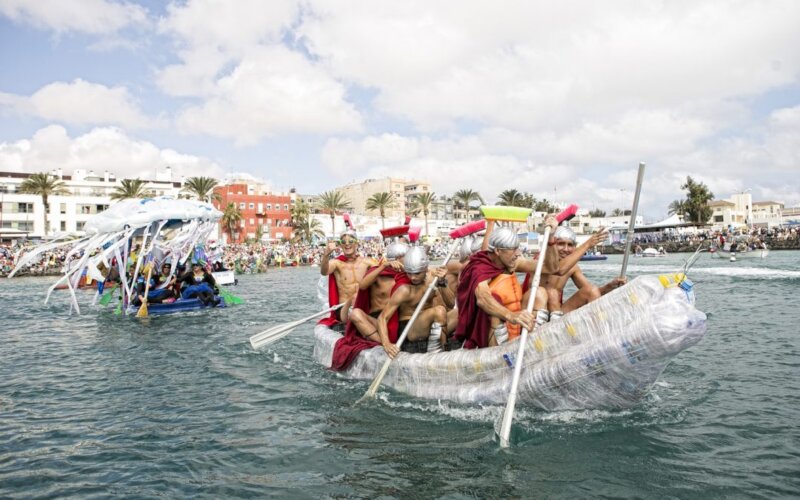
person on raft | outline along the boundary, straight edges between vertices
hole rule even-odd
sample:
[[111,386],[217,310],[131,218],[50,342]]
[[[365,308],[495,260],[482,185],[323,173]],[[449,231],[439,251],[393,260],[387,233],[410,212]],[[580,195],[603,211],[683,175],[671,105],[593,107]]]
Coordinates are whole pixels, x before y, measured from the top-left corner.
[[[490,347],[516,338],[524,327],[531,331],[535,323],[535,316],[524,309],[522,305],[527,302],[514,272],[535,272],[536,260],[522,258],[516,233],[508,227],[500,227],[489,233],[488,250],[476,251],[462,271],[458,289],[458,322],[452,339],[447,341],[450,351],[462,347],[468,349]],[[559,271],[558,256],[555,251],[548,251],[543,264],[542,279]],[[547,309],[547,292],[541,285],[535,292],[534,311]],[[552,228],[558,227],[555,216],[548,216],[544,223]]]
[[211,274],[205,270],[200,262],[196,261],[192,263],[192,269],[181,277],[182,289],[182,299],[188,299],[195,298],[199,299],[204,306],[214,306],[219,305],[221,299],[214,297],[219,293],[216,284],[215,280]]
[[[576,234],[569,227],[559,226],[554,233],[554,245],[558,252],[559,258],[559,268],[566,268],[566,272],[561,275],[551,275],[546,283],[548,298],[549,320],[553,321],[559,319],[566,313],[570,312],[599,298],[609,292],[623,285],[627,282],[626,278],[617,277],[601,287],[594,286],[584,275],[578,263],[586,251],[603,241],[607,238],[608,232],[603,228],[594,233],[588,240],[576,248],[577,240]],[[563,301],[563,289],[570,278],[578,290],[567,300]]]
[[[159,298],[161,302],[171,302],[175,300],[170,300],[178,297],[176,290],[176,286],[177,280],[176,276],[171,274],[171,265],[165,262],[161,267],[161,272],[156,277],[156,281],[155,285],[157,289],[155,292],[160,292]],[[147,297],[151,297],[149,293]],[[152,288],[150,293],[153,293]]]
[[[337,302],[329,304],[331,307],[344,303],[342,307],[333,312],[337,322],[346,323],[348,319],[350,306],[358,290],[357,266],[361,263],[362,257],[357,253],[358,247],[358,240],[354,230],[346,230],[340,237],[339,242],[342,255],[334,259],[330,259],[330,255],[337,247],[336,242],[330,241],[324,251],[320,265],[320,272],[323,277],[332,275],[335,282]],[[328,298],[332,299],[330,289]]]
[[[385,259],[381,260],[377,266],[368,268],[363,277],[359,281],[359,291],[354,306],[349,311],[349,320],[357,330],[362,337],[380,343],[380,337],[378,331],[378,317],[388,302],[391,293],[395,286],[397,275],[403,272],[402,260],[409,248],[403,240],[399,240],[387,245],[385,252]],[[363,294],[367,295],[368,301],[362,298]],[[362,307],[367,304],[368,308]]]
[[[377,323],[381,344],[389,357],[394,358],[401,352],[417,353],[434,352],[440,350],[446,334],[442,327],[446,320],[446,310],[440,294],[447,287],[443,282],[437,289],[437,293],[431,296],[412,325],[402,346],[398,348],[396,341],[405,329],[409,321],[423,297],[431,281],[445,277],[446,268],[438,268],[428,273],[429,260],[423,247],[411,247],[403,258],[404,273],[397,275],[396,283],[388,302],[378,317]],[[388,325],[397,320],[396,331],[391,332]]]
[[[160,303],[167,298],[167,291],[156,289],[159,277],[157,273],[152,273],[149,280],[150,283],[147,295],[147,303],[154,304]],[[145,275],[141,274],[136,279],[135,294],[132,303],[135,306],[139,306],[143,303],[145,291],[147,288],[147,279]]]

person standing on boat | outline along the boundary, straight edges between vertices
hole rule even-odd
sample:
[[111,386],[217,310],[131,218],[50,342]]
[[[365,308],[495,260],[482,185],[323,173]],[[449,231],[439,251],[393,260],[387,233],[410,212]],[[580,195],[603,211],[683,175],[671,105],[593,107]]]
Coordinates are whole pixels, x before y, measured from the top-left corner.
[[[551,275],[545,283],[548,294],[548,308],[550,312],[549,320],[556,320],[565,314],[591,302],[611,291],[622,286],[627,282],[626,278],[617,277],[601,287],[597,287],[586,278],[578,264],[579,260],[587,250],[600,243],[607,238],[607,231],[603,228],[596,232],[585,242],[576,248],[577,238],[575,233],[569,227],[559,226],[554,233],[554,245],[558,252],[560,261],[559,268],[565,268],[566,272],[561,275]],[[563,301],[563,290],[570,278],[578,290],[567,300]]]
[[349,229],[340,236],[339,243],[342,254],[333,260],[330,256],[337,247],[336,242],[330,241],[323,253],[320,268],[321,275],[330,277],[328,287],[330,308],[339,304],[344,304],[342,307],[332,312],[331,317],[319,322],[331,326],[337,323],[342,323],[346,324],[351,304],[358,290],[357,266],[361,263],[362,257],[357,253],[358,247],[358,241],[355,231]]
[[[441,294],[446,287],[438,287],[436,294],[432,295],[410,328],[406,339],[400,349],[395,343],[404,330],[424,295],[431,281],[444,277],[446,273],[446,268],[438,268],[428,273],[429,261],[424,248],[416,246],[409,249],[403,260],[404,273],[397,275],[395,285],[387,304],[378,317],[377,323],[381,344],[389,357],[394,358],[400,351],[412,353],[423,353],[440,349],[446,334],[442,329],[446,319],[446,310],[442,302]],[[397,320],[397,329],[393,333],[388,326]]]
[[[514,272],[535,272],[536,260],[522,258],[516,233],[508,227],[496,228],[490,235],[488,250],[479,251],[472,256],[462,272],[458,288],[458,321],[453,338],[447,342],[450,350],[462,347],[468,349],[488,347],[502,343],[508,336],[509,331],[524,327],[532,331],[536,317],[521,306],[526,301]],[[542,273],[542,279],[558,270],[558,258],[556,252],[547,252]],[[547,293],[542,286],[536,292],[534,310],[546,309]],[[547,216],[545,223],[553,228],[558,225],[554,216]]]

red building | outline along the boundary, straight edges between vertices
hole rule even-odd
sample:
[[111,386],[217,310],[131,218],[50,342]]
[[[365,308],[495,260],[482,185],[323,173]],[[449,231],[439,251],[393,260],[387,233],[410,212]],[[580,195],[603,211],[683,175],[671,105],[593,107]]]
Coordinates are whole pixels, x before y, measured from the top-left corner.
[[221,224],[222,233],[226,235],[227,241],[240,243],[248,239],[254,239],[258,237],[260,227],[262,237],[276,240],[287,239],[291,237],[292,233],[290,209],[293,203],[292,196],[288,194],[280,194],[261,191],[262,186],[243,183],[237,183],[216,187],[214,191],[219,194],[220,200],[213,202],[214,206],[223,213],[230,202],[234,203],[243,217],[231,236],[229,229],[226,224]]

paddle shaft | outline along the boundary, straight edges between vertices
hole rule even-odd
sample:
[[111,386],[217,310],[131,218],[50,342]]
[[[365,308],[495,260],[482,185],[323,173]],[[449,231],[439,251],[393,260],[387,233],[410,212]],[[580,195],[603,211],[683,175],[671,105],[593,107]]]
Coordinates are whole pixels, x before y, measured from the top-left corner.
[[622,263],[620,278],[625,278],[634,232],[636,215],[637,215],[639,201],[645,168],[645,162],[640,162],[639,164],[636,187],[629,225],[626,237],[626,245]]
[[[433,279],[427,288],[423,296],[401,334],[396,343],[397,347],[401,347],[415,321],[421,312],[423,307],[436,286],[438,279]],[[368,390],[362,399],[374,397],[380,385],[388,370],[393,358],[387,357],[377,376],[373,381]],[[444,261],[442,266],[446,266],[459,245],[457,240],[451,248]]]
[[329,313],[340,308],[345,304],[339,304],[328,309],[319,312],[304,318],[270,328],[251,336],[249,340],[253,348],[256,349],[265,343],[270,343],[263,341],[287,329],[292,329],[307,321],[311,320]]
[[[514,371],[506,407],[504,411],[500,434],[500,445],[505,448],[509,446],[509,439],[514,410],[516,402],[516,398],[528,333],[528,328],[523,328],[521,334],[518,350],[514,363]],[[531,285],[530,294],[526,308],[527,312],[532,313],[536,294],[540,282],[543,265],[545,259],[550,235],[551,228],[547,226],[544,233],[542,247],[538,258],[533,280]]]
[[152,263],[148,269],[146,281],[144,294],[142,300],[142,304],[136,315],[143,317],[147,315],[147,298],[149,291],[151,274],[152,272]]

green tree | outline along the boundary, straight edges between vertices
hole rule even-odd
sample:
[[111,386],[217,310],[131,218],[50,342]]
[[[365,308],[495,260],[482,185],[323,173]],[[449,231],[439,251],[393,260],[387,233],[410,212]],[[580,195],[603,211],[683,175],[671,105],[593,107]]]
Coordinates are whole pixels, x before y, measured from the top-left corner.
[[525,195],[521,193],[515,189],[508,189],[500,193],[497,204],[505,206],[524,207],[529,206],[525,204],[526,202]]
[[150,197],[154,194],[145,188],[146,181],[138,179],[123,179],[120,186],[115,187],[114,192],[109,196],[113,200],[133,199]]
[[695,181],[688,175],[686,181],[680,188],[687,191],[685,210],[685,214],[689,221],[699,224],[706,224],[714,211],[708,206],[708,202],[714,199],[714,195],[704,183]]
[[687,204],[686,200],[674,200],[669,204],[668,209],[668,215],[673,215],[677,214],[679,217],[684,218],[687,210]]
[[186,179],[182,189],[182,191],[199,200],[205,202],[220,201],[221,199],[218,193],[214,193],[214,188],[218,185],[218,181],[216,179],[209,177],[191,177]]
[[476,201],[484,205],[484,201],[478,192],[470,189],[462,189],[454,193],[453,198],[454,204],[456,207],[465,211],[466,218],[467,222],[470,218],[472,208],[471,203]]
[[598,217],[598,218],[606,216],[606,212],[604,210],[598,209],[594,209],[590,211],[589,211],[588,215],[591,217]]
[[429,236],[428,219],[432,205],[435,201],[435,193],[431,192],[415,194],[411,199],[410,213],[413,215],[417,215],[421,212],[423,214],[425,222],[425,235]]
[[307,213],[306,217],[295,222],[294,229],[293,240],[296,242],[302,242],[310,244],[315,237],[322,238],[325,236],[321,228],[321,224],[317,220],[312,218]]
[[334,191],[327,191],[321,194],[318,199],[317,204],[320,209],[329,213],[331,219],[332,231],[331,235],[335,236],[335,217],[337,213],[351,208],[350,202],[345,198],[343,192],[332,190]]
[[44,235],[48,235],[49,196],[67,194],[68,192],[63,182],[56,177],[46,173],[36,173],[24,180],[21,184],[19,190],[21,193],[32,194],[41,196],[44,208]]
[[395,208],[396,203],[392,193],[386,192],[379,192],[372,195],[366,202],[365,208],[368,210],[378,211],[382,222],[382,228],[385,228],[385,214],[387,209]]
[[305,202],[301,199],[298,199],[290,208],[290,214],[293,227],[298,223],[306,219],[310,215],[311,211],[311,207]]
[[220,222],[228,231],[230,238],[229,242],[235,243],[239,239],[235,237],[235,231],[242,219],[242,215],[239,209],[235,203],[229,202],[226,207],[220,220]]
[[611,216],[615,217],[619,216],[623,216],[624,214],[623,210],[619,208],[612,209]]

